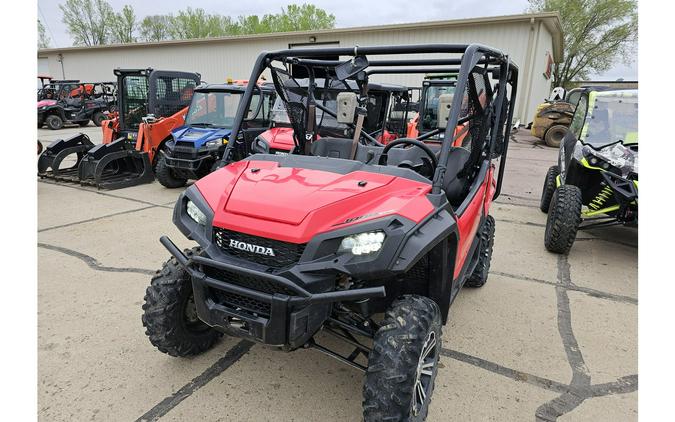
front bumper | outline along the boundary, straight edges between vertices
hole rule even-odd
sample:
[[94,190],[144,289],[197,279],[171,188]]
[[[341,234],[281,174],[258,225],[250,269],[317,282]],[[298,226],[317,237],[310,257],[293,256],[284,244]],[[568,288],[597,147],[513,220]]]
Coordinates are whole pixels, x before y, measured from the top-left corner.
[[213,155],[207,152],[203,153],[196,153],[190,154],[191,157],[183,153],[180,155],[168,151],[165,155],[165,161],[167,166],[174,169],[197,173],[202,167],[210,165],[214,160]]
[[[332,303],[342,301],[352,301],[386,296],[384,286],[336,291],[311,292],[286,278],[260,270],[235,265],[227,262],[214,260],[203,256],[194,256],[189,260],[166,235],[159,240],[192,278],[194,297],[199,318],[207,324],[230,335],[249,339],[267,344],[295,348],[301,347],[319,330],[331,313]],[[227,279],[227,274],[252,278],[276,287],[277,292],[271,293],[253,289],[234,283]],[[310,285],[321,290],[334,287],[334,275],[326,274],[323,280],[316,280]]]

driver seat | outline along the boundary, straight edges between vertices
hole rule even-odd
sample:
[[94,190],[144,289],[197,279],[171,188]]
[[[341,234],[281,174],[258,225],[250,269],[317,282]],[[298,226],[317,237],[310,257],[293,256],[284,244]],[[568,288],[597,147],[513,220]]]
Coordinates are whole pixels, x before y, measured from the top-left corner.
[[460,173],[470,158],[471,152],[465,148],[457,147],[451,147],[449,152],[446,171],[443,182],[443,188],[450,204],[456,208],[462,203],[469,189],[471,180],[466,177],[459,177]]

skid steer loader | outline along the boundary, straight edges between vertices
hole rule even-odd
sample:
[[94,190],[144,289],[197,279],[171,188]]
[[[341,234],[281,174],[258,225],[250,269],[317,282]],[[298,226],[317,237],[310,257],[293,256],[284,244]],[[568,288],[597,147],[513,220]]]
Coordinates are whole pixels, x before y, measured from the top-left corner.
[[[195,73],[147,69],[116,69],[118,88],[118,111],[102,123],[103,143],[95,146],[85,134],[78,134],[66,140],[58,141],[45,149],[38,161],[38,173],[40,177],[95,186],[100,189],[117,189],[152,182],[154,178],[153,170],[158,152],[170,137],[172,130],[183,125],[186,112],[195,88],[200,82],[200,75]],[[69,162],[71,167],[61,167]]]

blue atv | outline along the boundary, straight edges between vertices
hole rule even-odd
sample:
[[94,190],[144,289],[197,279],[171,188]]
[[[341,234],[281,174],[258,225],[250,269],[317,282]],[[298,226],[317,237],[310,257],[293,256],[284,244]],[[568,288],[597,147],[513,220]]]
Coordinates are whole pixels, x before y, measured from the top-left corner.
[[[238,81],[225,84],[203,84],[196,88],[185,119],[185,125],[172,131],[172,139],[166,142],[164,150],[160,152],[155,169],[156,178],[166,188],[176,188],[184,186],[191,179],[200,179],[214,170],[221,158],[230,136],[232,124],[241,98],[246,88],[247,81]],[[254,98],[252,99],[244,133],[253,139],[268,128],[270,124],[270,111],[274,102],[275,94],[272,84],[257,85]]]

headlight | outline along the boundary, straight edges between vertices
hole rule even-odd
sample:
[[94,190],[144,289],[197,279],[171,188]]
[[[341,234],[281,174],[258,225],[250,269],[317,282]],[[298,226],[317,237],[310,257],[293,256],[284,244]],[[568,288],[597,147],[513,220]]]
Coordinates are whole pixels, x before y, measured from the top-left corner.
[[206,223],[206,216],[196,205],[193,201],[189,200],[187,202],[187,214],[198,224],[204,226]]
[[365,255],[379,251],[382,247],[383,242],[386,237],[384,231],[376,231],[372,232],[366,232],[348,236],[343,239],[337,252],[349,252],[355,255]]
[[599,150],[595,150],[587,146],[583,146],[583,154],[587,159],[591,166],[602,168],[606,170],[611,167],[615,167],[624,175],[633,172],[637,173],[638,163],[638,153],[620,143],[618,143],[602,148]]
[[206,142],[206,147],[216,147],[227,143],[227,142],[224,138],[222,139],[217,139],[209,141]]

